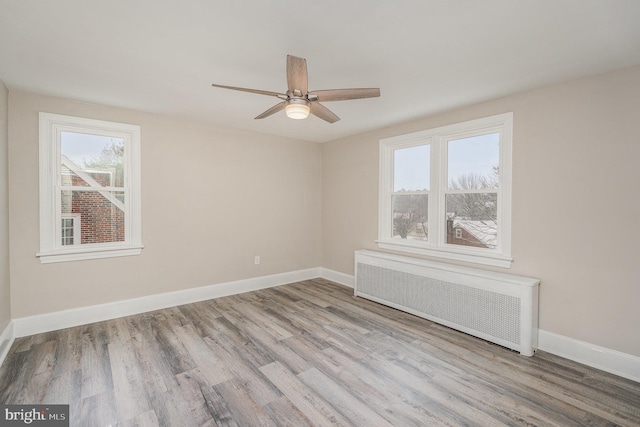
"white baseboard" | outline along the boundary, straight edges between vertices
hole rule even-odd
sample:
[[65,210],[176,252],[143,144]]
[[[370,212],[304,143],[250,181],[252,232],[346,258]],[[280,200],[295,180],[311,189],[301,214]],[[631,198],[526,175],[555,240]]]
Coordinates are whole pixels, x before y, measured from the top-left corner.
[[624,353],[564,336],[543,330],[539,330],[538,341],[538,349],[571,360],[638,382],[640,382],[640,357]]
[[320,277],[349,287],[354,288],[355,283],[355,279],[353,275],[350,275],[333,270],[322,267],[320,267]]
[[[110,303],[14,319],[9,324],[0,335],[0,365],[6,356],[15,338],[137,314],[185,304],[247,292],[320,277],[353,288],[355,284],[354,276],[325,268],[318,267],[309,269],[223,283]],[[538,349],[635,381],[640,382],[640,357],[616,351],[539,329]]]
[[15,338],[76,326],[132,315],[215,298],[243,293],[320,277],[320,268],[308,269],[241,280],[153,295],[132,299],[38,315],[19,318],[13,320]]
[[9,351],[15,339],[14,330],[14,324],[11,320],[0,335],[0,366],[1,366]]

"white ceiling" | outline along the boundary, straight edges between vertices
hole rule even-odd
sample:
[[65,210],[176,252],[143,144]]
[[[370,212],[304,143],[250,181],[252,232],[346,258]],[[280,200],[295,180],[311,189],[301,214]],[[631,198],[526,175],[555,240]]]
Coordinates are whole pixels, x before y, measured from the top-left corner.
[[[261,0],[0,0],[0,78],[9,88],[170,115],[286,137],[322,142],[409,120],[464,105],[552,83],[611,70],[640,63],[640,0]],[[289,120],[282,112],[260,121],[252,118],[280,101],[267,96],[211,88],[211,82],[279,92],[286,91],[285,64],[287,53],[307,59],[310,90],[358,87],[381,87],[381,98],[326,103],[342,119],[332,125],[314,117],[301,121]]]

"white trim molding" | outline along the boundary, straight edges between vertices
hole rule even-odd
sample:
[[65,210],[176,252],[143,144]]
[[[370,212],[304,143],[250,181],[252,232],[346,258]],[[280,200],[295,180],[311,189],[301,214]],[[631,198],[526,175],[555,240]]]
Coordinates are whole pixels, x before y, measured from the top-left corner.
[[638,382],[640,382],[640,357],[621,352],[543,330],[539,330],[538,343],[538,349],[606,372]]
[[0,335],[0,366],[1,366],[9,352],[10,349],[15,339],[14,332],[14,322],[10,321]]
[[354,288],[355,286],[355,279],[353,275],[343,273],[333,270],[322,267],[320,269],[320,276],[324,279],[329,280],[347,287]]
[[20,337],[122,317],[200,301],[238,294],[320,277],[320,268],[310,268],[312,269],[301,270],[199,287],[103,304],[13,319],[16,337]]

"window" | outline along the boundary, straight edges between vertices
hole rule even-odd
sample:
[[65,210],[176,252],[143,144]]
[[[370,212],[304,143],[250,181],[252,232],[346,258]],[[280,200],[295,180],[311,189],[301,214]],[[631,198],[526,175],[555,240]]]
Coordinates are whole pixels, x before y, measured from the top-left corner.
[[61,245],[64,246],[76,245],[80,244],[80,230],[81,214],[64,214],[63,212],[61,220]]
[[379,247],[394,250],[509,268],[512,260],[510,250],[511,208],[511,173],[512,113],[499,115],[386,139],[380,141]]
[[458,239],[462,239],[462,229],[460,228],[456,228],[455,231],[455,238]]
[[40,251],[37,255],[43,263],[132,255],[141,253],[140,194],[140,130],[139,126],[44,113],[40,113]]

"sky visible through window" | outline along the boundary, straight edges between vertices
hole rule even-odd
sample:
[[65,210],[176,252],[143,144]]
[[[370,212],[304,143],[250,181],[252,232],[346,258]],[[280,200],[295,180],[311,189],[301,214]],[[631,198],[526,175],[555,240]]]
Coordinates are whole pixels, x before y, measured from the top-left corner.
[[[499,132],[460,139],[451,140],[448,146],[448,177],[449,183],[462,175],[475,174],[483,176],[492,176],[494,172],[493,168],[499,166]],[[412,191],[429,190],[430,160],[430,145],[421,145],[419,146],[394,150],[394,191]]]
[[430,145],[422,145],[418,146],[394,150],[394,191],[421,191],[430,189]]
[[462,175],[467,175],[471,174],[489,177],[494,176],[494,167],[499,167],[499,132],[449,141],[448,146],[448,183],[456,180]]
[[104,148],[109,147],[114,143],[117,145],[123,145],[125,141],[121,138],[117,138],[105,136],[67,132],[61,132],[61,152],[77,165],[82,167],[85,163],[99,158],[101,153]]

